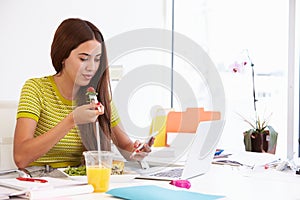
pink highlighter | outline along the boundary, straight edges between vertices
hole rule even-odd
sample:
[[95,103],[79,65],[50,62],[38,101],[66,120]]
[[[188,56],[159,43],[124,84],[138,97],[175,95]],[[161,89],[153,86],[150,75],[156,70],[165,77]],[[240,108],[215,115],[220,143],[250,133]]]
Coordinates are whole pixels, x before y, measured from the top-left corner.
[[173,180],[169,183],[172,185],[176,186],[177,187],[189,189],[191,187],[191,183],[187,180]]

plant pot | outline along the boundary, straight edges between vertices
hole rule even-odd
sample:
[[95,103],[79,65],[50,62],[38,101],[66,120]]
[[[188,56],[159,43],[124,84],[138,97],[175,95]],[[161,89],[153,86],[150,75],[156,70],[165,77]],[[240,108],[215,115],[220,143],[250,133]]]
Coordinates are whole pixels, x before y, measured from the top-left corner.
[[251,136],[251,146],[252,152],[268,152],[269,131],[267,130],[266,130],[261,133],[256,131],[252,132]]
[[257,129],[250,129],[247,131],[243,132],[244,138],[245,151],[257,152],[261,152],[275,154],[276,150],[278,133],[274,130],[272,126],[267,126],[267,130],[266,128],[263,132],[259,132],[255,130]]

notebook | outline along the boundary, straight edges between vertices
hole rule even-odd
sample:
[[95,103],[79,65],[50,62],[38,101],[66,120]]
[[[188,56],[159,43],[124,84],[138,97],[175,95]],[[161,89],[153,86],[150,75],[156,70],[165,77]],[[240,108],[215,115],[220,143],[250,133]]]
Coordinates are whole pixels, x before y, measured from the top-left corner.
[[206,173],[209,169],[212,163],[213,158],[219,141],[222,133],[224,124],[224,120],[216,120],[212,121],[199,122],[194,139],[189,149],[186,161],[184,166],[178,167],[165,167],[155,172],[151,168],[143,172],[140,176],[136,177],[138,179],[166,180],[183,179],[190,179],[201,175]]
[[93,193],[94,189],[92,185],[85,184],[79,181],[64,179],[48,177],[41,177],[48,182],[43,183],[27,181],[21,181],[14,178],[0,179],[0,199],[9,199],[9,197],[20,199],[24,198],[33,200],[34,199],[54,199],[70,195],[75,195]]

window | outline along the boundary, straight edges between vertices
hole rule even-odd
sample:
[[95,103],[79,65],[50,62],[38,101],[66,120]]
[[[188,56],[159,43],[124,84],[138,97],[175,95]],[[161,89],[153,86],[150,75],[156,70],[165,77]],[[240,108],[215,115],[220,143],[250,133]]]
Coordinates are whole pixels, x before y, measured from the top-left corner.
[[[239,115],[250,121],[254,119],[254,109],[253,105],[251,71],[250,67],[246,68],[242,73],[233,73],[229,65],[239,58],[242,53],[247,50],[255,66],[255,82],[257,105],[257,110],[261,117],[266,117],[272,114],[269,123],[279,134],[277,149],[278,154],[286,155],[287,105],[287,79],[288,57],[288,1],[281,0],[277,1],[267,0],[262,1],[258,0],[201,0],[203,1],[193,0],[188,3],[181,1],[175,1],[175,21],[174,26],[175,31],[185,35],[198,43],[208,54],[212,59],[221,76],[223,82],[226,98],[226,108],[227,114],[225,127],[221,142],[224,147],[235,150],[243,150],[243,132],[251,128]],[[186,68],[183,68],[181,62],[174,62],[174,69],[182,73],[186,72]]]

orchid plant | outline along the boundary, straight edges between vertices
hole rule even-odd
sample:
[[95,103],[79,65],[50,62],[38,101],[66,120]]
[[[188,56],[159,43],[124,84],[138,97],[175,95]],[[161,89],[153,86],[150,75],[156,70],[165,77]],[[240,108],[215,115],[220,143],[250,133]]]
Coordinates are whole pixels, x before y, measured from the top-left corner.
[[255,79],[254,64],[250,58],[248,50],[244,50],[245,55],[244,58],[239,61],[235,61],[234,63],[230,65],[231,70],[235,73],[238,73],[243,71],[245,67],[249,66],[251,67],[252,77],[252,83],[253,103],[255,115],[255,118],[254,123],[251,122],[240,115],[246,123],[248,123],[252,128],[254,130],[259,133],[263,133],[266,128],[267,128],[269,119],[271,115],[267,118],[263,120],[261,120],[257,113],[257,111],[256,102],[258,101],[256,98],[255,83]]

